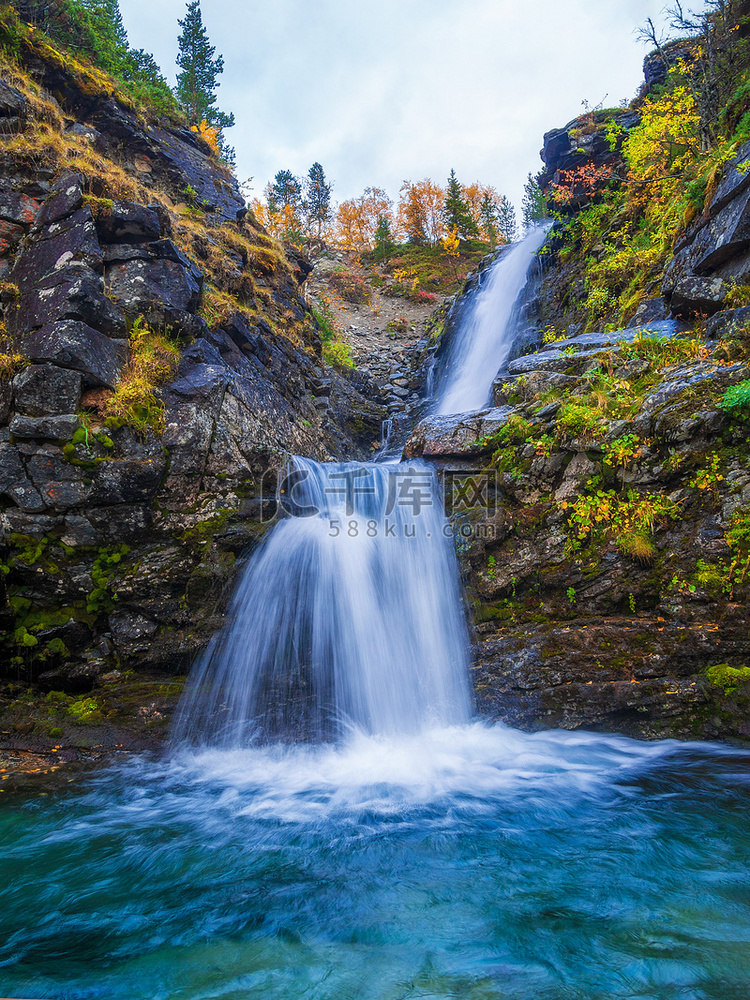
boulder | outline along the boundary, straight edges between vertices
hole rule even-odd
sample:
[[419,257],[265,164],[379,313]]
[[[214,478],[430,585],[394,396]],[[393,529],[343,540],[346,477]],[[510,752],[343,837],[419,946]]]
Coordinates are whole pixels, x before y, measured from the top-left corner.
[[628,328],[642,327],[656,321],[656,322],[669,320],[670,314],[669,305],[662,296],[646,299],[640,303],[632,319],[628,324]]
[[725,303],[729,292],[729,286],[720,278],[690,276],[681,278],[674,287],[670,303],[673,313],[678,316],[687,317],[699,315],[710,315],[719,311]]
[[17,414],[12,418],[10,425],[10,433],[15,438],[37,439],[61,441],[70,441],[79,423],[76,413],[52,416],[29,416]]
[[162,226],[158,215],[151,209],[139,204],[130,202],[114,202],[112,208],[100,214],[96,221],[97,232],[102,243],[107,244],[140,243],[159,239],[162,235]]
[[750,306],[740,308],[720,311],[708,320],[706,326],[706,338],[718,340],[731,335],[735,332],[744,327],[750,326]]
[[49,361],[82,374],[84,388],[104,387],[113,389],[119,378],[121,363],[116,343],[85,324],[74,320],[66,320],[50,324],[25,336],[21,344],[21,350],[31,361]]
[[507,422],[509,416],[514,408],[510,406],[501,406],[490,410],[454,415],[436,415],[425,419],[417,425],[405,447],[404,452],[406,458],[423,457],[463,456],[479,454],[487,448],[486,439],[497,433]]
[[152,321],[168,323],[171,315],[175,311],[192,313],[197,310],[202,289],[202,274],[192,264],[188,267],[171,259],[156,259],[146,260],[136,259],[110,265],[107,270],[107,277],[110,293],[131,318],[141,314],[152,317]]

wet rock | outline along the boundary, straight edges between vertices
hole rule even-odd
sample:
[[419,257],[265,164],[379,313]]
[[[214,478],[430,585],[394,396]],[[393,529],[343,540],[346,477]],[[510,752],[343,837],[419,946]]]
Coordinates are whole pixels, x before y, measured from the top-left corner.
[[510,362],[507,367],[508,373],[515,376],[541,371],[564,372],[572,366],[574,362],[573,355],[568,355],[557,349],[543,351],[518,358]]
[[110,615],[109,624],[115,645],[119,652],[125,656],[133,656],[148,649],[151,639],[157,631],[158,625],[140,614],[129,612],[125,612]]
[[118,380],[121,362],[115,342],[83,323],[71,320],[66,320],[48,325],[27,335],[22,342],[22,352],[33,361],[49,361],[82,374],[84,388],[102,386],[113,389]]
[[504,427],[513,408],[509,406],[503,406],[475,413],[430,417],[418,424],[405,447],[404,453],[406,458],[480,454],[487,447],[486,440]]

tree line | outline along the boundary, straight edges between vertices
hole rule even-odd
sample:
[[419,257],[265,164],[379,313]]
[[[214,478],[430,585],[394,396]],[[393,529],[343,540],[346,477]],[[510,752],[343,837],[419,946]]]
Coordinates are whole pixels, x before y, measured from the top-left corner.
[[199,0],[188,1],[184,18],[178,20],[179,27],[176,88],[172,91],[151,53],[130,46],[123,22],[118,0],[16,0],[14,5],[20,17],[45,32],[48,36],[112,75],[137,102],[150,104],[162,113],[181,111],[191,128],[205,138],[214,150],[230,167],[234,165],[234,150],[225,139],[225,130],[235,125],[234,115],[223,112],[217,105],[218,78],[224,70],[223,57],[215,53],[204,24]]
[[[435,247],[450,241],[456,245],[476,240],[493,247],[514,241],[518,231],[515,208],[507,197],[491,186],[476,182],[463,186],[452,169],[444,187],[427,178],[416,182],[404,180],[396,204],[382,187],[367,187],[362,194],[334,205],[332,198],[333,183],[329,182],[320,163],[315,162],[305,178],[299,178],[288,169],[280,170],[265,188],[263,198],[255,198],[250,205],[258,220],[277,238],[294,243],[322,240],[358,252],[367,252],[383,259],[399,241]],[[544,199],[534,178],[528,175],[523,204],[523,224],[526,228],[545,214]]]

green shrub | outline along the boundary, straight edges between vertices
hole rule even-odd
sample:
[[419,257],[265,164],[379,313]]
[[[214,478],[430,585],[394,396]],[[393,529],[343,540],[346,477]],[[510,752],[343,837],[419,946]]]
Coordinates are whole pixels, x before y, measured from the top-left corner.
[[351,356],[351,350],[348,344],[338,340],[331,342],[325,343],[322,352],[324,360],[336,368],[343,370],[351,370],[356,366]]
[[722,399],[719,403],[719,407],[725,410],[732,410],[740,408],[750,407],[750,380],[746,380],[727,389]]

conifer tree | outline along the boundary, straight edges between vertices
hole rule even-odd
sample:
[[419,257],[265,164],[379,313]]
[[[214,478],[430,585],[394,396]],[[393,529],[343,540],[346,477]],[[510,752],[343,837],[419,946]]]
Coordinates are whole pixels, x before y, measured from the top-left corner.
[[514,241],[516,237],[517,227],[515,211],[514,207],[507,197],[503,195],[497,208],[497,220],[499,233],[503,241],[509,243]]
[[522,204],[522,216],[525,229],[529,229],[538,221],[546,217],[546,200],[537,180],[530,172],[524,187],[524,194]]
[[267,188],[267,199],[269,210],[275,214],[286,208],[290,208],[297,214],[302,207],[302,182],[289,170],[279,170],[276,174],[273,182]]
[[444,220],[447,228],[451,231],[456,230],[460,238],[467,239],[478,234],[478,228],[471,214],[467,203],[463,196],[462,188],[455,174],[455,170],[451,169],[447,185],[444,209]]
[[304,207],[306,219],[309,227],[315,230],[315,234],[320,238],[323,228],[331,220],[331,194],[332,186],[326,179],[323,168],[320,163],[316,162],[310,167],[305,184],[305,192]]
[[179,36],[177,62],[180,72],[177,77],[176,95],[191,125],[198,126],[204,122],[219,129],[218,142],[226,160],[232,160],[234,151],[223,142],[223,130],[232,127],[235,122],[233,114],[227,114],[216,107],[218,82],[217,77],[223,72],[224,66],[223,56],[214,57],[215,47],[210,44],[203,21],[199,0],[188,2],[185,18],[177,21],[182,29]]
[[395,246],[393,234],[390,222],[386,215],[380,215],[374,237],[375,244],[374,249],[374,258],[378,261],[386,260],[393,250]]

